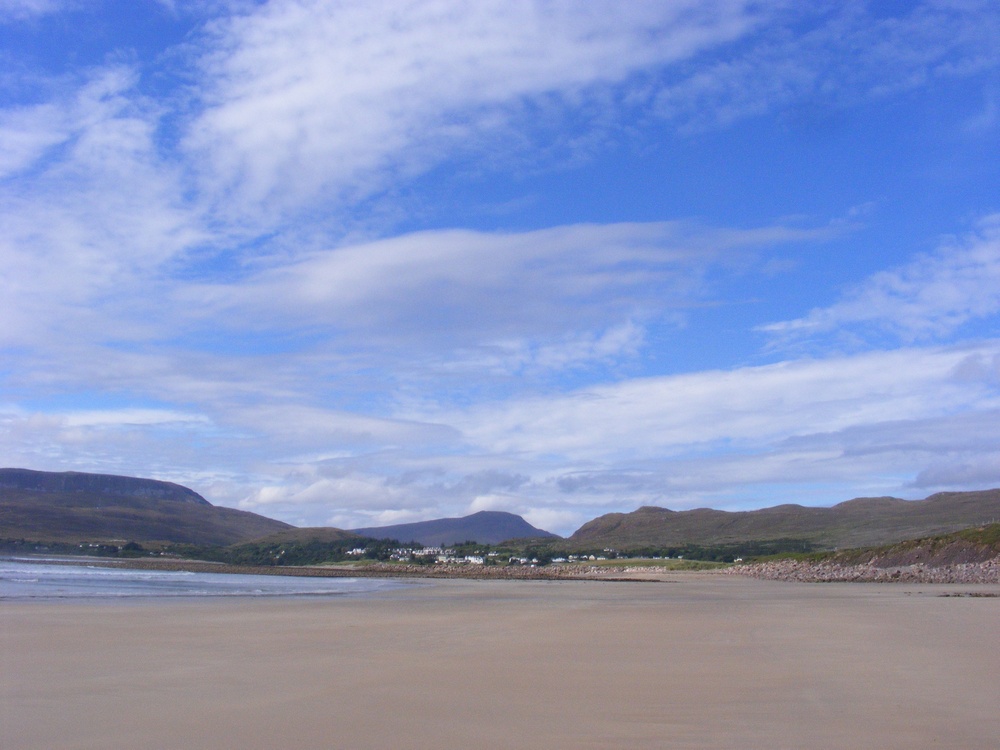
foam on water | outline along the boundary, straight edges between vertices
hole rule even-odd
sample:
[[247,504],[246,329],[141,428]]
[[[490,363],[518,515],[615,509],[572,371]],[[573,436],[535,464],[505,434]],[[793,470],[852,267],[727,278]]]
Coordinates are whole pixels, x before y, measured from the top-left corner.
[[266,597],[362,595],[406,585],[400,582],[382,579],[354,578],[327,578],[209,573],[182,571],[156,571],[98,567],[85,564],[52,564],[24,558],[0,558],[0,600],[162,598],[171,597]]

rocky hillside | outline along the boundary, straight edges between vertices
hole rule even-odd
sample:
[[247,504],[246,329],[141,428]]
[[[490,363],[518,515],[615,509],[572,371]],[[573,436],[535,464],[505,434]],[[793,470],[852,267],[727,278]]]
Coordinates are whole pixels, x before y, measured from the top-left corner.
[[987,583],[1000,583],[1000,523],[943,535],[874,548],[846,550],[791,559],[780,559],[737,566],[727,569],[726,573],[767,579],[809,582],[848,582]]
[[1000,557],[1000,522],[939,536],[909,540],[895,544],[873,548],[838,551],[825,557],[830,561],[845,564],[867,563],[880,567],[897,567],[915,565],[922,565],[934,567],[983,562]]

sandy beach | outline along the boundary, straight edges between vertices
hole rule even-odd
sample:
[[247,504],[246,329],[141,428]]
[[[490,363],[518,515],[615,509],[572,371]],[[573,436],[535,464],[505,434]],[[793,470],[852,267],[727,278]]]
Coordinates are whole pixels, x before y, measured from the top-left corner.
[[106,603],[0,603],[0,746],[6,750],[76,748],[532,748],[997,748],[1000,744],[1000,600],[997,587],[789,583],[700,574],[677,574],[662,582],[433,581],[363,598]]

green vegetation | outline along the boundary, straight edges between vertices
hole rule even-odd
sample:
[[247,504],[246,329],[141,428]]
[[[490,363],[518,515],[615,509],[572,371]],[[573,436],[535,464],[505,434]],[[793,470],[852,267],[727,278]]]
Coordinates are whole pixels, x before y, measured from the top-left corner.
[[988,546],[995,548],[1000,548],[1000,523],[993,523],[981,527],[968,529],[957,532],[953,535],[955,538],[967,541],[973,544]]
[[[365,561],[388,560],[394,549],[400,546],[397,541],[365,539],[353,536],[334,541],[325,541],[318,539],[282,542],[270,541],[248,542],[224,548],[205,550],[206,559],[241,565],[312,565],[349,560]],[[362,554],[354,556],[347,555],[353,549],[365,549]]]
[[[387,560],[398,543],[384,540],[369,540],[351,536],[339,541],[323,541],[314,539],[302,541],[276,542],[267,540],[227,546],[181,544],[142,544],[132,541],[116,544],[101,542],[78,543],[0,539],[0,554],[19,554],[74,555],[125,558],[154,557],[173,557],[238,565],[265,566],[296,565],[313,565],[333,562]],[[363,547],[366,553],[356,556],[349,556],[347,551]]]
[[[842,564],[855,564],[878,560],[879,564],[904,565],[919,563],[930,565],[983,561],[1000,555],[1000,523],[888,545],[832,551],[814,549],[808,541],[795,538],[710,546],[690,545],[624,551],[586,548],[569,551],[558,541],[522,540],[491,546],[470,541],[448,548],[457,560],[474,555],[490,566],[520,565],[577,564],[603,567],[654,566],[669,570],[706,570],[738,562],[760,562],[791,559],[814,563],[827,561]],[[226,546],[125,542],[119,544],[104,542],[77,543],[0,539],[0,554],[82,555],[119,558],[168,557],[250,566],[298,566],[370,563],[434,565],[438,554],[421,555],[422,545],[400,545],[398,541],[363,538],[335,529],[293,529],[250,542]]]
[[290,527],[286,524],[244,511],[201,503],[142,496],[133,497],[84,491],[62,492],[0,487],[0,529],[7,540],[21,539],[63,544],[88,543],[123,544],[127,540],[142,544],[166,542],[221,546],[261,537]]
[[[0,540],[0,552],[18,554],[90,555],[108,557],[175,557],[240,565],[263,566],[293,566],[373,562],[407,562],[411,564],[435,564],[436,555],[419,555],[424,546],[417,544],[404,545],[395,540],[363,538],[335,529],[297,529],[281,532],[257,540],[225,546],[184,544],[123,542],[116,544],[103,541],[79,543],[16,540]],[[710,546],[691,545],[664,547],[646,547],[626,552],[585,547],[566,551],[561,544],[532,539],[492,545],[468,541],[448,547],[458,560],[468,556],[482,557],[485,565],[527,564],[546,565],[555,560],[572,560],[594,564],[622,564],[641,559],[644,564],[658,564],[675,569],[690,569],[694,563],[719,564],[784,552],[799,552],[812,549],[807,541],[791,539]],[[416,552],[409,556],[404,550]]]
[[720,563],[731,563],[740,558],[744,560],[778,554],[807,553],[816,549],[816,545],[808,540],[795,538],[772,539],[774,540],[737,542],[711,545],[693,544],[659,546],[649,545],[630,547],[625,549],[601,548],[586,546],[574,546],[569,542],[554,543],[541,551],[549,559],[562,556],[580,556],[618,560],[639,559],[681,559]]
[[100,557],[109,557],[132,558],[149,556],[152,552],[136,542],[127,542],[121,545],[102,542],[83,543],[40,541],[20,539],[0,539],[0,553],[13,555],[26,554],[67,555],[78,555]]
[[669,559],[661,558],[617,558],[605,560],[587,561],[588,565],[610,568],[623,568],[631,566],[652,567],[670,571],[691,571],[712,570],[728,566],[730,563],[699,560],[673,558]]

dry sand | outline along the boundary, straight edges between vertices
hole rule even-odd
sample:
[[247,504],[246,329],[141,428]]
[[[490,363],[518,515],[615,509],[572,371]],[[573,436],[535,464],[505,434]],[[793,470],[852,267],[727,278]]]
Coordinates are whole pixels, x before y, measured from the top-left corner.
[[203,601],[135,604],[0,603],[0,745],[4,750],[76,748],[378,748],[804,748],[999,748],[1000,740],[1000,598],[940,596],[957,592],[998,593],[997,587],[784,583],[689,573],[661,583],[450,581],[422,583],[367,599]]

